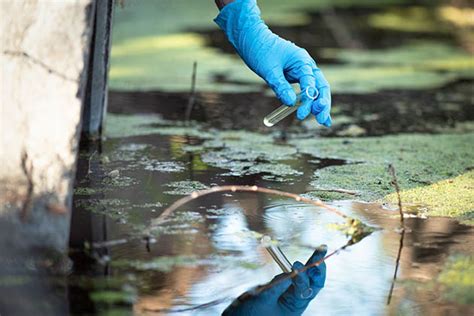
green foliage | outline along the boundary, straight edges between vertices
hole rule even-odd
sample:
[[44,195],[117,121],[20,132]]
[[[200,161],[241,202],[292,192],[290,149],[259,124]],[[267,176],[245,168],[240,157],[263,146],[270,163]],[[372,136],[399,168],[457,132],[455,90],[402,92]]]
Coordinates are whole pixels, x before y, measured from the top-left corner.
[[364,238],[371,234],[375,229],[365,224],[359,220],[354,218],[350,218],[343,224],[333,224],[329,226],[345,234],[349,239],[349,245],[355,244],[359,242]]
[[470,255],[458,255],[450,257],[439,276],[438,281],[441,285],[445,287],[445,296],[448,300],[463,304],[474,304],[474,256]]

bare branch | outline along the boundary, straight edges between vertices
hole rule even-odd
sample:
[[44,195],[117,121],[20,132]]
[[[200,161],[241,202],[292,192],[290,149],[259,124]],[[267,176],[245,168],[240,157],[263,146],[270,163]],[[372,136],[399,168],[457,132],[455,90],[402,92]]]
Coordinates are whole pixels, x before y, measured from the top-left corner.
[[394,186],[397,194],[398,202],[400,217],[400,223],[401,235],[399,245],[394,273],[391,285],[387,299],[387,305],[390,304],[393,292],[397,277],[398,270],[399,268],[402,250],[403,248],[405,232],[404,217],[400,192],[400,188],[398,182],[394,166],[391,163],[388,168],[389,172],[392,177],[392,183]]
[[291,198],[297,201],[313,205],[327,210],[345,219],[350,218],[337,208],[328,205],[319,200],[312,200],[299,195],[283,191],[255,186],[228,185],[226,186],[217,186],[206,190],[196,191],[191,194],[176,201],[162,212],[159,217],[155,220],[155,224],[158,225],[165,221],[175,210],[193,200],[206,195],[219,192],[255,192],[276,195]]

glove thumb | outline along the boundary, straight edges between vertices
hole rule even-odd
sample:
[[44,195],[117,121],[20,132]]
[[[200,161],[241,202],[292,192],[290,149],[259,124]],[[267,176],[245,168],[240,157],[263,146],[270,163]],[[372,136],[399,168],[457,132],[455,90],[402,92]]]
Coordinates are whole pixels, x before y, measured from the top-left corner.
[[289,83],[284,76],[283,72],[280,70],[274,70],[265,76],[265,80],[275,93],[281,102],[287,105],[292,106],[296,103],[296,95],[292,87]]

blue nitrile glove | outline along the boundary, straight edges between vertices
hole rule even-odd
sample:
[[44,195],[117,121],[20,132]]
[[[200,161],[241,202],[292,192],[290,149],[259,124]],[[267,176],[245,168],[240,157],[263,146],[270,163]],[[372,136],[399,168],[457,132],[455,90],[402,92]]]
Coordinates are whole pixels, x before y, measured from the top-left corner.
[[246,64],[256,73],[265,80],[282,102],[287,105],[294,105],[296,101],[296,95],[289,83],[300,83],[301,91],[305,92],[306,88],[311,96],[316,96],[316,88],[319,93],[317,99],[314,101],[303,93],[302,103],[297,112],[297,118],[301,120],[305,118],[311,113],[315,115],[318,122],[326,126],[331,126],[330,110],[331,106],[331,97],[329,85],[321,71],[306,50],[300,48],[293,43],[283,39],[271,32],[260,17],[260,11],[255,0],[237,0],[225,6],[217,17],[215,21],[226,34],[228,38]]
[[[252,291],[244,293],[236,300],[223,312],[222,316],[258,316],[262,315],[283,316],[293,316],[300,315],[304,312],[311,300],[315,298],[324,285],[326,277],[326,266],[324,262],[318,266],[312,267],[305,271],[300,273],[292,279],[287,277],[287,273],[280,274],[273,279],[269,284],[275,283],[275,285],[271,286],[257,294],[253,294]],[[320,246],[313,254],[306,264],[307,265],[321,260],[326,254],[327,250],[327,246]],[[297,261],[293,265],[293,270],[300,270],[304,267],[302,263]]]

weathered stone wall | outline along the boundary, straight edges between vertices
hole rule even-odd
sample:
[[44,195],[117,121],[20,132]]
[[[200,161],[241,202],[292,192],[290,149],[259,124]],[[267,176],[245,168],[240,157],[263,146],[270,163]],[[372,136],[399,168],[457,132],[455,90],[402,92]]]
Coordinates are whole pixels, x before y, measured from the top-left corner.
[[23,240],[24,249],[38,246],[65,250],[68,242],[71,197],[83,99],[87,65],[93,14],[93,0],[1,0],[0,5],[0,37],[1,48],[0,63],[1,67],[0,86],[1,103],[0,108],[0,248],[18,246],[18,240]]

